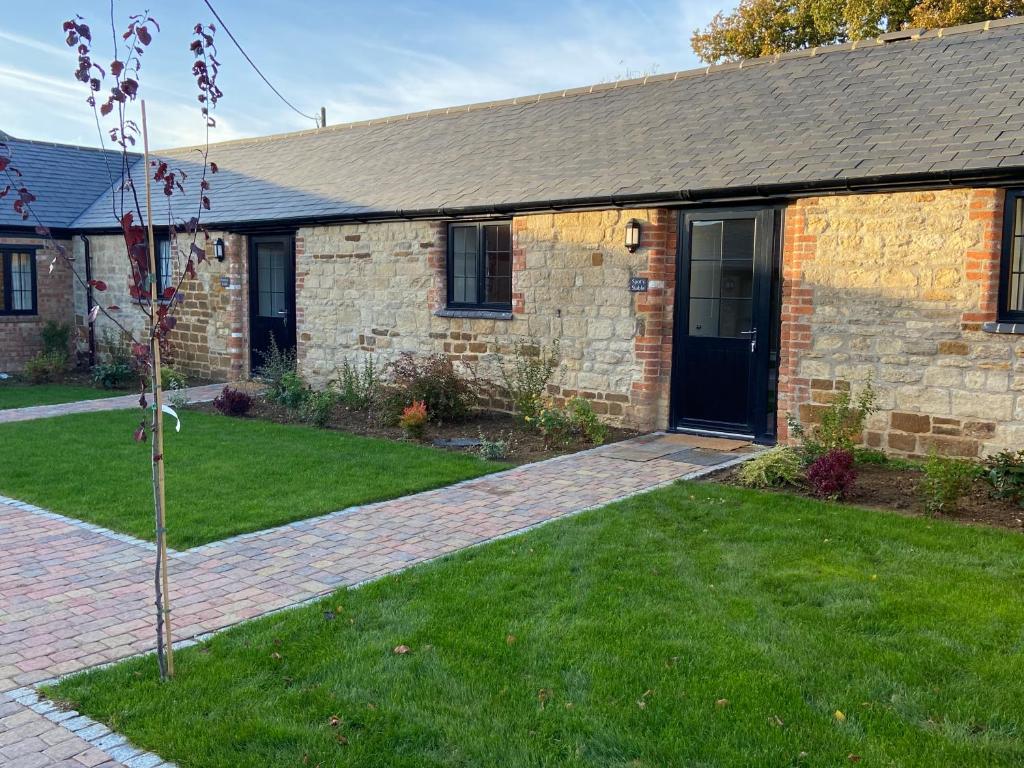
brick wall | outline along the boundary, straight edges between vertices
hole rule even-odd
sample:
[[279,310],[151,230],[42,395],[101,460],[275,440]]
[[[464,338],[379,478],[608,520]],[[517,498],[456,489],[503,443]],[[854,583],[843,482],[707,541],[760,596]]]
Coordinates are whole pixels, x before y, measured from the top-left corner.
[[802,422],[813,423],[839,389],[858,389],[870,376],[878,393],[879,412],[872,417],[865,438],[869,445],[896,453],[919,456],[934,453],[973,457],[1004,448],[1024,445],[1024,337],[984,333],[982,322],[995,319],[1002,222],[1002,192],[989,189],[940,191],[805,199],[787,208],[783,255],[782,345],[780,363],[779,437],[787,439],[786,414],[798,414]]
[[[16,372],[22,369],[25,362],[42,350],[42,330],[47,320],[72,324],[75,322],[71,270],[63,259],[58,258],[51,273],[50,266],[56,255],[43,239],[36,237],[0,237],[0,245],[23,245],[40,247],[36,252],[37,298],[37,314],[28,316],[22,315],[14,316],[0,315],[0,372]],[[71,254],[71,242],[59,241]]]
[[[385,361],[407,350],[418,355],[442,352],[473,368],[482,379],[500,382],[500,361],[518,341],[532,340],[545,346],[560,338],[565,367],[550,392],[557,401],[578,395],[591,400],[596,411],[612,422],[650,428],[666,426],[675,245],[674,214],[640,210],[531,215],[513,219],[513,319],[438,317],[445,302],[445,224],[434,222],[381,223],[300,229],[297,269],[298,353],[302,374],[318,386],[331,378],[344,360],[357,361],[370,352]],[[633,255],[624,248],[624,227],[632,217],[642,221],[643,243]],[[649,294],[632,294],[628,288],[630,276],[646,276],[652,281]],[[487,405],[508,408],[497,391]]]

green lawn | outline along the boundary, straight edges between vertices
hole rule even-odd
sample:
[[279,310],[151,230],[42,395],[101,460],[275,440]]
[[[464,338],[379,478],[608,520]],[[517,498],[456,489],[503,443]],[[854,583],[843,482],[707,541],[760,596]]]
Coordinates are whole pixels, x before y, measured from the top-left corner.
[[[848,766],[856,756],[864,766],[1021,766],[1024,760],[1024,536],[711,485],[681,484],[446,558],[312,605],[247,624],[177,654],[178,678],[159,685],[151,657],[66,679],[50,693],[184,768],[249,766],[512,766]],[[403,656],[391,651],[402,643],[413,650]]]
[[[359,437],[333,431],[185,411],[181,433],[175,433],[170,418],[165,442],[169,546],[180,549],[365,503],[393,498],[485,474],[502,467],[476,458],[412,444]],[[142,538],[153,539],[149,446],[131,440],[142,413],[138,410],[84,414],[0,425],[0,494],[22,499],[50,510]]]
[[78,384],[33,384],[6,382],[0,382],[0,410],[63,403],[112,397],[130,394],[129,392],[105,390]]

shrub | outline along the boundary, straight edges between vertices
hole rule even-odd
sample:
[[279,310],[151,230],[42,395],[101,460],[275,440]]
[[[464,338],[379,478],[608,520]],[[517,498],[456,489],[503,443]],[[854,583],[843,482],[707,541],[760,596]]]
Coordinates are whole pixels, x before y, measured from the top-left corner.
[[804,465],[800,453],[791,447],[777,446],[758,455],[742,464],[738,472],[738,479],[741,485],[752,488],[774,488],[799,485],[803,475]]
[[590,401],[579,397],[574,397],[567,404],[568,415],[571,428],[574,434],[580,435],[593,445],[600,445],[606,440],[608,428],[596,414]]
[[416,401],[404,409],[400,418],[399,423],[407,437],[414,439],[421,439],[424,435],[426,424],[428,420],[428,412],[426,404],[422,401]]
[[950,513],[956,511],[959,499],[966,491],[973,479],[979,475],[979,469],[976,464],[964,460],[950,458],[932,454],[924,465],[924,476],[919,486],[926,510],[929,514]]
[[542,406],[536,417],[530,420],[537,428],[543,437],[546,448],[567,446],[571,443],[572,433],[572,425],[568,413],[563,409],[549,402]]
[[53,320],[45,322],[42,332],[43,352],[47,354],[56,353],[62,354],[66,359],[70,352],[70,347],[72,331],[72,326],[67,323],[61,323]]
[[221,413],[227,416],[240,417],[246,415],[252,407],[252,397],[247,393],[226,385],[219,396],[213,401],[214,407]]
[[302,420],[318,427],[325,427],[330,421],[339,396],[329,387],[321,391],[308,391],[301,405]]
[[476,403],[474,387],[457,372],[451,359],[442,354],[431,355],[419,363],[411,353],[406,353],[389,365],[396,387],[401,393],[406,406],[419,402],[424,403],[430,418],[438,422],[456,422],[465,420]]
[[268,348],[266,352],[258,352],[263,364],[255,370],[256,377],[267,385],[267,395],[269,399],[277,401],[281,386],[285,377],[296,372],[296,360],[294,351],[286,351],[279,348],[273,335],[271,334]]
[[500,436],[494,440],[488,439],[481,430],[479,434],[480,443],[478,447],[479,454],[484,460],[497,461],[504,460],[511,454],[514,449],[514,438],[511,432],[504,436]]
[[68,364],[68,356],[66,352],[53,351],[39,353],[25,363],[24,374],[32,383],[44,383],[58,381],[64,377]]
[[338,378],[331,383],[336,389],[340,400],[345,406],[357,410],[363,410],[371,408],[380,400],[383,383],[379,369],[373,357],[368,355],[364,358],[362,366],[358,366],[348,360],[344,361],[338,372]]
[[514,346],[511,362],[501,360],[503,382],[518,415],[528,421],[536,419],[544,405],[543,399],[547,385],[561,364],[560,343],[556,339],[549,348],[544,348],[532,340],[529,344],[518,340]]
[[118,339],[107,329],[103,336],[103,347],[105,351],[105,360],[92,368],[92,376],[94,384],[105,389],[126,389],[138,380],[139,374],[129,346],[128,340],[124,338]]
[[292,409],[298,409],[302,407],[311,393],[299,375],[294,370],[284,374],[273,389],[269,389],[267,394],[269,398],[280,404]]
[[172,385],[165,393],[167,402],[176,410],[180,410],[188,406],[191,402],[189,397],[184,388],[179,388]]
[[856,471],[854,467],[854,456],[851,451],[840,448],[833,448],[814,460],[807,469],[807,479],[815,495],[820,498],[837,500],[845,497],[856,478]]
[[870,377],[864,388],[854,400],[849,390],[838,392],[834,400],[822,413],[820,423],[807,428],[790,415],[789,424],[792,435],[799,440],[807,462],[811,462],[817,458],[835,449],[851,452],[860,443],[868,416],[877,410],[875,403],[875,393]]
[[1013,451],[1005,450],[987,458],[981,471],[983,479],[991,486],[993,496],[1016,503],[1024,503],[1024,450]]
[[185,375],[168,366],[161,366],[160,372],[161,380],[161,387],[165,389],[175,389],[179,390],[187,388],[187,379]]

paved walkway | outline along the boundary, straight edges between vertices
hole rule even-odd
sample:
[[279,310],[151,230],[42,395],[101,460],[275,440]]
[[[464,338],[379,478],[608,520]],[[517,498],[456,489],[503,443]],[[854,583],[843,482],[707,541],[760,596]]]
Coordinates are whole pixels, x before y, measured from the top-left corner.
[[[632,461],[618,458],[609,447],[531,465],[396,500],[356,508],[176,553],[169,560],[175,635],[179,640],[217,629],[482,542],[697,474],[708,467],[667,456]],[[153,646],[151,581],[153,552],[149,545],[9,500],[0,504],[0,764],[9,768],[38,768],[42,766],[121,766],[149,768],[160,761],[135,752],[101,726],[90,735],[106,735],[106,750],[95,747],[52,721],[60,715],[32,702],[24,686],[148,650]]]
[[[34,406],[22,408],[0,410],[0,424],[80,413],[86,413],[125,409],[138,407],[139,394],[128,395],[58,404]],[[211,402],[222,390],[225,384],[211,384],[188,388],[182,391],[188,395],[190,402]]]

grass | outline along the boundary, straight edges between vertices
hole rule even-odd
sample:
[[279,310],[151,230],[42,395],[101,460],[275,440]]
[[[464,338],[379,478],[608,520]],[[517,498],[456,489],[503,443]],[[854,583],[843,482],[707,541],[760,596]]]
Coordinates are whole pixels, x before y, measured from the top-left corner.
[[[182,433],[174,433],[170,418],[165,441],[169,546],[183,549],[246,532],[258,530],[360,504],[402,496],[485,474],[503,466],[476,458],[412,444],[353,436],[338,432],[195,412],[184,412]],[[153,540],[149,445],[131,440],[140,418],[139,411],[115,411],[67,416],[0,425],[0,493],[140,538]]]
[[0,382],[0,410],[33,406],[65,403],[86,400],[99,399],[130,394],[129,392],[98,389],[87,385],[50,383],[46,384],[34,384],[7,382]]
[[[47,692],[184,768],[228,768],[232,766],[512,766],[848,766],[856,760],[867,766],[1018,766],[1024,763],[1024,538],[1018,535],[714,485],[681,484],[461,553],[308,606],[240,626],[177,654],[178,678],[160,685],[151,656],[67,679]],[[413,649],[406,655],[392,653],[401,643]]]

